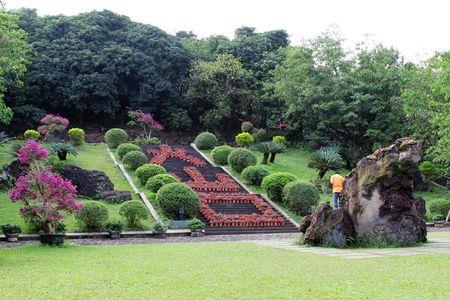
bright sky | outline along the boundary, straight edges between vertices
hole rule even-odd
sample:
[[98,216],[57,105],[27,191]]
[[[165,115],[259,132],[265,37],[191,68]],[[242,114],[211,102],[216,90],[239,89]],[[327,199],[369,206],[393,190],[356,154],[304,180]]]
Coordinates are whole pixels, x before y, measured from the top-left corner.
[[206,37],[213,34],[221,34],[232,38],[235,29],[243,25],[256,27],[257,31],[285,29],[289,34],[293,45],[301,44],[302,40],[316,36],[333,24],[337,25],[348,47],[353,47],[356,42],[364,40],[373,40],[398,49],[406,58],[417,62],[431,56],[435,51],[450,50],[450,1],[445,0],[324,0],[180,0],[140,1],[136,0],[7,0],[8,9],[23,7],[36,8],[41,16],[59,14],[72,15],[84,12],[107,9],[130,17],[132,20],[156,26],[172,34],[180,30],[193,30],[199,37]]

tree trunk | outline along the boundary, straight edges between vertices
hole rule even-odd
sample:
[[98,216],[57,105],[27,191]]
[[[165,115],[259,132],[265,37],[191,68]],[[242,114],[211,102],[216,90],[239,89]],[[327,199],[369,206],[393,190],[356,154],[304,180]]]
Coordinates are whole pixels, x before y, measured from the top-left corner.
[[267,164],[269,157],[269,153],[263,153],[262,165],[263,164]]
[[65,161],[67,157],[67,151],[61,151],[57,153],[58,158],[62,161]]
[[319,173],[318,175],[319,179],[323,179],[323,178],[325,175],[327,171],[326,169],[321,169],[320,171],[319,169]]
[[269,162],[273,163],[275,161],[276,153],[275,152],[271,153],[271,154]]

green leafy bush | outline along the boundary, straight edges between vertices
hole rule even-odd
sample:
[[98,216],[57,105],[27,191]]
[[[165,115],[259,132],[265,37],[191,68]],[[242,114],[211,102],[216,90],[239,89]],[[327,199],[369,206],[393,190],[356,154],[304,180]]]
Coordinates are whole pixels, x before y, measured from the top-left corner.
[[275,173],[267,176],[263,179],[261,187],[266,191],[267,195],[271,200],[276,201],[282,201],[283,197],[283,189],[287,183],[292,182],[298,180],[295,176],[289,173],[279,172],[280,173]]
[[215,135],[209,132],[202,132],[195,138],[194,142],[199,150],[206,150],[213,149],[218,143],[218,141]]
[[283,202],[294,212],[298,214],[305,215],[308,208],[316,205],[319,203],[320,197],[318,189],[312,184],[297,181],[287,183],[283,190],[284,197]]
[[69,155],[77,156],[77,152],[70,144],[66,143],[55,143],[48,146],[50,154],[55,155],[57,155],[60,161],[63,161],[67,159],[67,155],[71,154]]
[[134,144],[130,143],[122,143],[117,147],[116,152],[120,160],[121,159],[129,152],[134,151],[140,151],[141,149],[140,147]]
[[71,142],[74,146],[79,146],[85,143],[85,133],[83,129],[79,128],[70,128],[68,132],[69,138]]
[[165,225],[160,221],[159,221],[155,223],[152,229],[153,232],[158,234],[165,233],[167,230],[167,226]]
[[429,209],[431,214],[439,214],[445,217],[446,217],[450,209],[450,200],[444,199],[439,199],[437,200],[431,201],[429,205]]
[[187,227],[188,229],[193,230],[200,230],[205,228],[206,224],[200,220],[196,218],[194,218],[194,219],[189,222],[188,221]]
[[261,128],[261,129],[256,130],[252,135],[254,139],[255,142],[261,142],[268,141],[268,135],[266,130]]
[[158,174],[165,174],[167,173],[166,169],[162,166],[155,164],[144,164],[142,165],[136,169],[135,173],[136,177],[138,177],[139,180],[142,185],[145,185],[149,179],[150,178]]
[[35,141],[39,139],[41,135],[38,131],[30,129],[24,132],[24,138],[27,140],[33,140]]
[[125,143],[128,139],[128,135],[125,130],[118,128],[112,128],[107,131],[105,135],[105,141],[110,148],[116,148],[121,144]]
[[231,167],[234,170],[239,173],[241,173],[243,169],[247,167],[252,165],[256,165],[257,161],[255,154],[253,154],[250,150],[244,149],[235,149],[229,154],[228,159],[228,163]]
[[124,225],[122,221],[118,220],[114,220],[106,223],[105,228],[107,231],[112,232],[117,232],[121,233],[123,231],[124,227]]
[[145,154],[141,151],[131,151],[127,153],[126,153],[122,160],[124,164],[128,166],[130,169],[135,170],[139,167],[143,165],[147,162],[147,158]]
[[424,162],[420,164],[419,168],[422,173],[429,179],[433,181],[435,181],[440,178],[442,178],[445,174],[445,172],[441,169],[435,166],[432,162],[428,161],[424,161]]
[[242,172],[242,177],[245,183],[255,186],[260,186],[264,177],[265,177],[271,174],[268,170],[261,166],[247,166]]
[[214,148],[211,153],[213,161],[218,165],[227,165],[227,162],[229,154],[233,151],[233,147],[227,145],[223,145]]
[[150,177],[144,187],[154,193],[157,193],[159,189],[163,186],[167,184],[174,183],[178,182],[178,179],[171,175],[167,174],[157,174],[156,176]]
[[98,231],[102,230],[109,217],[109,213],[107,207],[101,203],[96,201],[92,201],[84,204],[82,210],[75,215],[75,217],[81,227],[86,230],[91,232]]
[[181,183],[171,183],[165,185],[158,190],[156,197],[157,201],[160,206],[166,215],[171,218],[176,219],[178,216],[181,207],[183,209],[185,215],[189,217],[194,217],[197,213],[199,209],[200,201],[199,196],[190,187],[185,184]]
[[236,134],[235,140],[236,142],[239,146],[247,148],[248,147],[254,142],[254,140],[251,134],[247,132],[243,132],[237,135]]
[[277,142],[285,145],[287,144],[286,138],[284,136],[276,135],[278,136],[274,136],[272,139],[273,142]]
[[119,214],[125,219],[128,226],[128,227],[132,228],[136,228],[140,227],[140,221],[143,220],[148,219],[149,215],[149,213],[146,207],[141,201],[137,200],[133,200],[126,202],[120,206]]
[[0,226],[1,232],[6,235],[9,234],[20,234],[22,231],[19,225],[11,224],[4,224]]
[[161,140],[157,137],[152,137],[148,138],[144,137],[137,137],[133,140],[133,144],[140,146],[146,146],[157,145],[161,144]]
[[252,123],[248,121],[245,121],[241,123],[241,130],[242,132],[246,132],[251,133],[253,129],[254,128]]

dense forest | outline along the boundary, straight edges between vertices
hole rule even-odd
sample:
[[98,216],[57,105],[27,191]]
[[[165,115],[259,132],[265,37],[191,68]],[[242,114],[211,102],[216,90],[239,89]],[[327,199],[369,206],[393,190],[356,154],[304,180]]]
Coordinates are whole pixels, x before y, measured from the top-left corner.
[[281,126],[291,141],[315,148],[328,145],[339,145],[348,164],[377,147],[391,143],[396,138],[407,135],[425,140],[428,146],[427,157],[436,172],[449,175],[450,161],[450,51],[439,53],[421,65],[407,62],[397,50],[379,45],[372,47],[361,44],[350,52],[345,49],[340,35],[331,30],[298,46],[290,45],[288,33],[282,29],[259,33],[250,27],[237,28],[233,39],[218,35],[200,39],[193,32],[183,31],[172,36],[154,26],[133,22],[127,17],[107,11],[86,13],[75,16],[38,16],[35,10],[23,9],[0,13],[0,31],[3,37],[0,46],[0,105],[2,130],[16,134],[26,129],[35,127],[40,117],[47,113],[56,113],[70,118],[77,125],[118,125],[126,123],[126,114],[129,108],[151,113],[170,131],[198,131],[205,129],[223,134],[236,132],[242,121],[251,121],[256,127],[278,132]]

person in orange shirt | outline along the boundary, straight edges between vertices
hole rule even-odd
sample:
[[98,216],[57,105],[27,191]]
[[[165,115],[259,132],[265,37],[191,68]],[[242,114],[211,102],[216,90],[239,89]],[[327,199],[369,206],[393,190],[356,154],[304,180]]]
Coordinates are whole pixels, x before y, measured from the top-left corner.
[[343,187],[344,177],[336,173],[337,174],[332,175],[330,179],[330,183],[332,184],[333,193],[333,197],[334,209],[337,209],[339,206],[339,201],[341,193],[343,189]]

